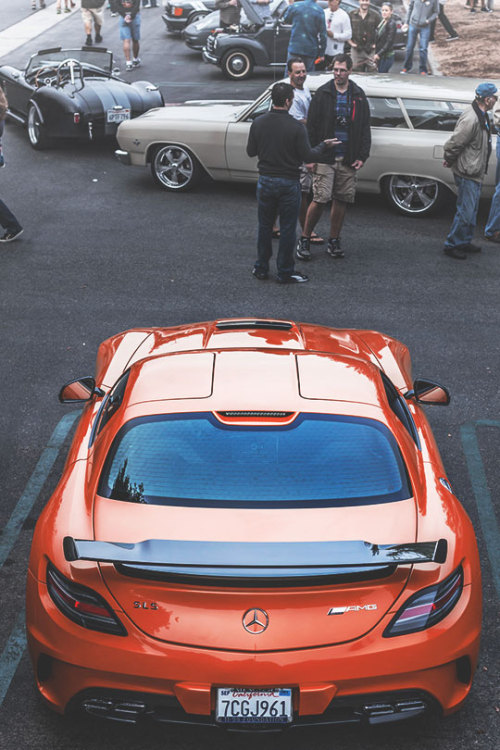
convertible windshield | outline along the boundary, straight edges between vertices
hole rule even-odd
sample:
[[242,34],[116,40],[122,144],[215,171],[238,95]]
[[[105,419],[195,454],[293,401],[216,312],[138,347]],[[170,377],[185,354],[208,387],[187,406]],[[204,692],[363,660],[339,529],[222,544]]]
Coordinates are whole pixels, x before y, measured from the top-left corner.
[[395,501],[412,497],[405,467],[395,439],[384,425],[371,419],[303,413],[290,425],[257,426],[221,424],[211,413],[194,414],[150,416],[131,420],[120,430],[113,443],[100,478],[98,493],[102,496],[123,501],[170,505],[231,506],[335,506],[369,504]]
[[65,49],[58,48],[40,51],[31,57],[26,70],[26,77],[42,68],[49,67],[55,67],[64,60],[74,59],[86,66],[99,69],[110,75],[112,70],[112,53],[106,50],[76,49]]

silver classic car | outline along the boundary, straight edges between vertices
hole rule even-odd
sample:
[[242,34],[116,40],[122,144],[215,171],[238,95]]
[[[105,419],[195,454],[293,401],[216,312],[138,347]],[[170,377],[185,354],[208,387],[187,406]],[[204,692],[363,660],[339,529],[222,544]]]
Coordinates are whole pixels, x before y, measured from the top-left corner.
[[[467,78],[430,77],[372,74],[353,74],[351,78],[364,89],[368,97],[371,115],[372,148],[370,157],[358,174],[358,190],[371,193],[381,192],[395,209],[406,215],[423,215],[437,209],[455,189],[452,171],[443,166],[443,145],[450,135],[461,112],[473,99],[478,80]],[[153,176],[159,186],[170,191],[186,191],[192,189],[205,172],[214,180],[252,182],[257,180],[257,160],[246,155],[246,145],[251,122],[271,107],[271,86],[254,102],[234,101],[195,101],[154,109],[135,119],[121,124],[116,135],[120,148],[115,154],[125,164],[150,167]],[[332,78],[330,73],[308,75],[307,84],[312,92]],[[492,195],[495,175],[494,147],[486,180],[483,195]]]

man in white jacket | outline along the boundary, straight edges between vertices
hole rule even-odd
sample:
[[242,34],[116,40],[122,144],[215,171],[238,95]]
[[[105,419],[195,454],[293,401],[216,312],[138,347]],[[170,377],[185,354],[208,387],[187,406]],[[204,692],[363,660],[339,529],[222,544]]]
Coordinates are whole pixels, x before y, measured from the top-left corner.
[[335,55],[345,52],[344,51],[345,42],[351,38],[352,32],[351,22],[349,16],[344,10],[339,7],[341,0],[328,0],[328,7],[324,10],[327,33],[327,41],[325,55],[325,67],[329,68]]

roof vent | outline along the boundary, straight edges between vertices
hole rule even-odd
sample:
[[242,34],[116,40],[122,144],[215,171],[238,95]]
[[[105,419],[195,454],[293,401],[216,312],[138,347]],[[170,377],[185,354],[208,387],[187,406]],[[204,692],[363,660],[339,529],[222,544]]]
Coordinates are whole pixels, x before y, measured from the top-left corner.
[[274,320],[231,320],[221,321],[216,324],[216,328],[219,330],[241,330],[256,329],[279,330],[289,330],[294,326],[290,322]]

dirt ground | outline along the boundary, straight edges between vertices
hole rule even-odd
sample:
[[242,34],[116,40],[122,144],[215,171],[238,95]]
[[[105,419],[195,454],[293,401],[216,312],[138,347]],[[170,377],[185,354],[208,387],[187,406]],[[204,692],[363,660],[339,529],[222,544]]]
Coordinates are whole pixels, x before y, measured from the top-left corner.
[[436,25],[435,42],[430,45],[430,49],[439,67],[439,71],[442,75],[479,77],[485,79],[500,79],[500,0],[494,0],[496,6],[491,13],[480,12],[481,0],[477,0],[477,12],[472,14],[465,4],[465,0],[447,0],[444,7],[446,15],[459,36],[457,41],[449,42],[445,41],[447,34],[439,20]]

